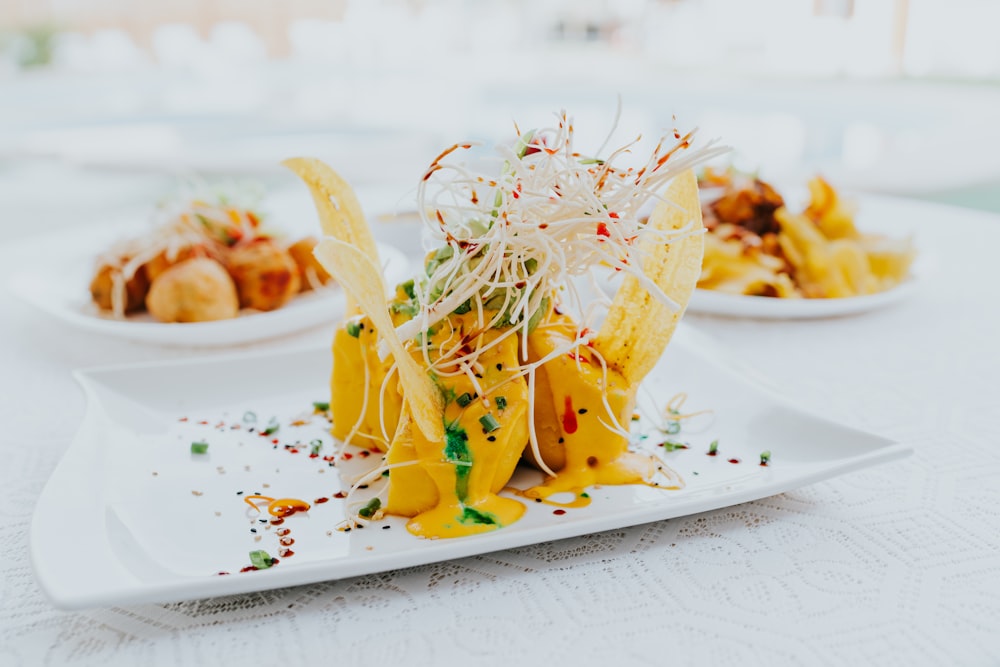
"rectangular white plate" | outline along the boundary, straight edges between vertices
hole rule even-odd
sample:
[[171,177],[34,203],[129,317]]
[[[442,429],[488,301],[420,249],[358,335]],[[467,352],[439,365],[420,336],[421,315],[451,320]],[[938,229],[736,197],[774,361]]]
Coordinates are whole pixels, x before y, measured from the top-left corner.
[[[688,393],[687,410],[712,409],[712,415],[692,422],[671,439],[689,442],[690,449],[659,453],[687,481],[684,489],[671,491],[642,486],[591,488],[592,504],[558,513],[552,505],[530,503],[522,520],[494,532],[461,539],[421,540],[407,533],[404,519],[391,517],[358,531],[335,530],[343,516],[344,500],[314,501],[341,491],[340,471],[357,470],[361,456],[334,468],[322,459],[333,447],[323,417],[309,416],[313,401],[326,400],[330,353],[323,348],[268,355],[229,356],[186,363],[148,364],[87,370],[77,373],[89,406],[79,431],[38,501],[31,530],[32,559],[40,584],[56,605],[67,608],[168,601],[240,593],[360,575],[682,516],[757,499],[908,454],[910,447],[802,412],[756,379],[699,332],[682,328],[646,384],[646,400],[660,408],[677,392]],[[311,511],[286,518],[294,554],[270,569],[240,573],[253,549],[279,555],[277,528],[264,524],[242,499],[255,491],[274,498],[293,497],[313,503]],[[249,433],[245,412],[254,411],[259,427],[275,416],[282,427],[271,438]],[[519,470],[513,485],[527,487],[539,473]],[[207,455],[191,454],[191,441],[209,442]],[[323,440],[322,456],[310,458],[310,440]],[[771,465],[760,467],[760,452],[771,450]],[[712,440],[718,440],[718,457],[705,455]],[[656,434],[638,444],[655,449]],[[297,416],[307,417],[308,425],[290,426]],[[287,446],[302,442],[294,454]]]

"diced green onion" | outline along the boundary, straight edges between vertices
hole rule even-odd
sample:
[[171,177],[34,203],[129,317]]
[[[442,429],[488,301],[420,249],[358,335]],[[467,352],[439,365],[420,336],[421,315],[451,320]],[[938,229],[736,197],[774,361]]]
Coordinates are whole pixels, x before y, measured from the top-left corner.
[[716,439],[717,440],[713,440],[710,444],[708,453],[711,454],[716,454],[718,449],[718,440]]
[[662,444],[665,450],[669,452],[674,451],[688,449],[688,445],[677,441],[665,440]]
[[206,454],[209,446],[207,442],[203,441],[191,442],[191,454]]
[[414,280],[410,279],[405,282],[398,285],[398,289],[402,289],[409,299],[415,299]]
[[324,412],[329,411],[330,407],[330,403],[328,402],[315,401],[313,404],[314,410],[318,412]]
[[315,439],[310,442],[311,448],[311,455],[318,455],[322,448],[323,444],[321,440]]
[[360,323],[356,321],[348,321],[345,328],[348,334],[353,337],[359,338],[361,329]]
[[771,459],[771,454],[770,450],[764,450],[760,455],[760,461],[761,465],[768,465]]
[[358,512],[359,516],[366,518],[370,518],[381,508],[381,502],[378,497],[374,497],[363,507]]
[[277,418],[272,418],[268,423],[267,427],[262,432],[263,435],[270,435],[278,431],[280,427],[276,419]]
[[466,392],[456,397],[456,402],[459,406],[464,408],[470,404],[473,400],[472,395]]
[[472,310],[472,306],[471,299],[468,299],[457,307],[453,312],[453,314],[460,315],[470,312]]
[[524,262],[524,266],[526,271],[530,274],[534,273],[537,269],[538,265],[538,260],[532,257],[528,257]]
[[479,420],[485,432],[489,433],[500,428],[500,423],[490,412],[485,415],[479,418]]
[[498,410],[505,410],[507,406],[507,399],[503,396],[495,396],[495,402]]
[[249,555],[252,566],[259,570],[262,569],[267,569],[272,566],[273,560],[267,552],[263,550],[257,550],[249,552]]

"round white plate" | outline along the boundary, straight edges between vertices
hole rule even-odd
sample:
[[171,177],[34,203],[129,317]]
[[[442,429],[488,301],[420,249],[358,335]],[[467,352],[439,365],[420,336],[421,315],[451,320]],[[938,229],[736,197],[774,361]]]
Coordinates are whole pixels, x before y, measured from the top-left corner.
[[779,319],[804,319],[845,316],[884,308],[907,297],[915,290],[917,281],[912,278],[892,289],[877,294],[843,298],[817,299],[787,299],[757,296],[737,295],[701,289],[696,289],[688,305],[688,312],[736,317]]
[[[234,319],[199,323],[160,323],[144,312],[119,320],[102,313],[91,301],[88,289],[94,259],[101,246],[92,243],[80,245],[80,234],[65,234],[32,240],[30,246],[39,256],[25,268],[13,274],[8,284],[12,293],[27,303],[68,325],[96,333],[140,342],[176,346],[218,346],[239,344],[281,336],[339,319],[343,311],[344,297],[341,289],[332,287],[300,295],[281,308],[270,312],[249,311]],[[408,277],[410,263],[400,251],[386,244],[378,244],[387,284],[393,285]]]

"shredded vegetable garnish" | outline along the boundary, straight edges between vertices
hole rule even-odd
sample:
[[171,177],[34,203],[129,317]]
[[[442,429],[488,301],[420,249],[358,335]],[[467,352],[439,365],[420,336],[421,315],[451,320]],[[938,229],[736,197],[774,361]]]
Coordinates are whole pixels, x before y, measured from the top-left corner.
[[711,143],[699,149],[692,148],[694,133],[673,132],[674,142],[661,138],[642,167],[619,167],[615,165],[639,143],[639,138],[605,156],[580,154],[574,146],[573,120],[564,112],[557,115],[555,126],[517,134],[516,145],[497,148],[505,162],[498,176],[477,175],[462,164],[447,161],[452,154],[473,147],[471,143],[457,144],[444,151],[429,166],[418,188],[418,207],[425,222],[442,245],[426,259],[425,275],[405,288],[410,301],[396,301],[395,310],[413,316],[396,328],[401,340],[415,340],[424,348],[425,362],[436,374],[474,374],[482,348],[463,339],[437,349],[432,360],[429,340],[450,314],[475,313],[479,329],[500,328],[505,332],[490,343],[492,347],[508,335],[523,334],[522,357],[527,358],[527,337],[565,288],[574,307],[583,307],[568,280],[601,265],[636,276],[656,298],[668,304],[672,301],[641,273],[639,240],[668,243],[693,232],[686,230],[668,236],[647,227],[639,211],[676,175],[729,149]]

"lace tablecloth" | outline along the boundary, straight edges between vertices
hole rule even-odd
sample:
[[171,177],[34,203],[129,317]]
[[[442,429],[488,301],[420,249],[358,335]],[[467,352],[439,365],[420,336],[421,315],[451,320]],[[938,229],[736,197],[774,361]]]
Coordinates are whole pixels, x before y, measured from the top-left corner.
[[[719,339],[808,409],[915,446],[913,457],[727,509],[582,537],[351,579],[232,597],[75,612],[58,611],[44,597],[33,578],[27,537],[33,505],[80,422],[85,405],[69,371],[96,364],[211,354],[208,350],[177,350],[113,341],[73,331],[3,294],[0,299],[0,478],[4,496],[0,510],[0,665],[239,664],[247,665],[544,664],[1000,664],[1000,318],[996,271],[1000,217],[898,201],[889,208],[902,226],[915,230],[926,266],[917,291],[901,304],[863,315],[806,321],[739,320],[691,315],[687,321]],[[249,346],[264,350],[324,339],[328,333],[316,329],[286,340]],[[43,258],[5,255],[9,266]]]

